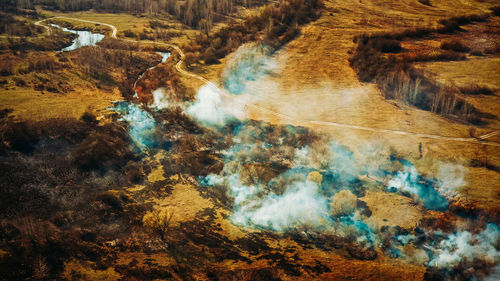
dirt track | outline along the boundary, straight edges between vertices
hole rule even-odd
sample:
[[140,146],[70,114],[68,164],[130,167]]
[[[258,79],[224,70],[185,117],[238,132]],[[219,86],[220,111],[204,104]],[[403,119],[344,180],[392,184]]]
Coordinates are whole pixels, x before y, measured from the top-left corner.
[[[333,127],[346,129],[367,131],[384,134],[391,134],[411,136],[439,140],[460,142],[479,143],[485,145],[500,147],[499,143],[484,141],[486,139],[500,133],[500,131],[495,131],[476,138],[453,137],[428,134],[416,133],[398,130],[385,129],[361,126],[342,123],[314,120],[300,121],[291,116],[276,111],[270,110],[261,106],[250,103],[245,103],[244,107],[264,112],[284,120],[295,121],[301,125],[305,126],[310,125],[316,125]],[[182,68],[185,56],[182,50],[177,45],[168,43],[149,41],[140,41],[128,39],[121,39],[129,42],[162,45],[172,48],[179,54],[180,58],[174,68],[182,74],[197,79],[207,84],[214,90],[219,92],[227,98],[232,99],[233,96],[225,90],[220,88],[202,76],[189,72]],[[112,29],[111,37],[117,38],[117,28],[111,24],[68,17],[58,16],[38,21],[34,24],[45,27],[48,31],[50,28],[42,23],[48,20],[58,18],[79,21],[107,26]]]

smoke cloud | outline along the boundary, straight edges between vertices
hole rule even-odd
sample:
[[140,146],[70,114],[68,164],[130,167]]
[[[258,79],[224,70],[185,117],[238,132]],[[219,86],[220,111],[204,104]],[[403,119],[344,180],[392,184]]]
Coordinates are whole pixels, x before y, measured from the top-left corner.
[[270,73],[275,67],[275,65],[269,56],[270,50],[264,46],[259,44],[248,44],[239,47],[229,60],[225,68],[222,79],[223,79],[223,84],[226,90],[233,94],[237,95],[245,93],[248,82],[257,80]]
[[455,197],[459,188],[466,185],[465,179],[466,169],[462,166],[448,163],[444,163],[438,162],[439,167],[438,176],[441,182],[439,189],[442,194],[449,198]]
[[415,167],[407,161],[404,161],[404,170],[396,173],[392,179],[390,179],[386,187],[388,191],[393,192],[397,191],[411,196],[416,198],[416,200],[422,202],[425,207],[431,210],[446,210],[448,207],[448,202],[446,198],[439,193],[440,192],[433,187],[437,184],[430,180],[424,178],[419,175]]
[[129,134],[132,140],[140,149],[144,149],[148,148],[152,146],[154,142],[154,133],[156,126],[156,122],[154,118],[147,112],[143,110],[137,105],[131,103],[123,102],[116,102],[114,106],[110,109],[121,114],[123,116],[119,120],[126,121],[129,125]]
[[489,223],[483,231],[477,234],[464,230],[451,234],[437,242],[425,246],[431,254],[432,258],[426,265],[441,269],[451,270],[461,266],[467,267],[472,266],[474,262],[482,262],[488,265],[497,265],[500,261],[500,252],[497,248],[500,241],[500,229],[495,224]]
[[214,85],[210,83],[204,85],[198,90],[197,94],[196,101],[186,109],[186,113],[197,121],[204,125],[209,126],[222,126],[229,120],[233,118],[233,116],[227,113],[223,106],[222,98],[220,90]]
[[[438,270],[450,270],[482,261],[491,268],[492,276],[499,261],[499,228],[489,223],[481,233],[462,229],[448,235],[432,229],[424,229],[385,233],[381,230],[371,228],[366,222],[371,212],[361,199],[366,190],[396,192],[411,198],[429,210],[444,211],[448,209],[448,199],[457,195],[456,191],[465,184],[465,169],[459,165],[439,163],[435,178],[420,173],[410,161],[393,156],[386,144],[363,144],[358,147],[351,143],[348,147],[335,140],[314,136],[305,128],[289,126],[273,126],[260,122],[235,117],[242,108],[230,103],[234,99],[239,101],[259,95],[252,91],[256,81],[271,73],[274,66],[267,51],[262,46],[248,45],[239,49],[230,60],[224,74],[224,88],[234,95],[230,100],[215,84],[207,83],[199,89],[195,101],[183,107],[186,114],[202,125],[223,134],[230,139],[230,146],[222,151],[224,166],[220,174],[210,174],[199,178],[200,185],[208,188],[222,188],[231,199],[232,207],[231,221],[238,226],[282,232],[325,233],[347,238],[366,247],[381,246],[383,237],[389,236],[389,246],[384,248],[392,257],[402,257]],[[117,104],[115,110],[123,115],[122,120],[129,122],[131,139],[140,147],[149,147],[153,141],[153,133],[156,122],[150,114],[134,104]],[[161,88],[153,91],[152,109],[161,110],[170,106],[165,90]],[[409,246],[413,247],[413,253],[405,251]]]
[[169,106],[169,102],[164,88],[158,88],[152,92],[153,98],[153,102],[150,107],[156,110],[159,110],[167,108]]
[[328,214],[328,204],[326,199],[318,194],[318,184],[308,181],[302,182],[293,182],[281,196],[271,192],[260,200],[250,200],[248,198],[264,191],[262,188],[256,187],[249,188],[236,183],[231,185],[231,192],[235,198],[235,210],[232,219],[235,223],[254,227],[271,229],[277,231],[284,231],[292,229],[303,229],[320,228],[326,225],[329,219]]

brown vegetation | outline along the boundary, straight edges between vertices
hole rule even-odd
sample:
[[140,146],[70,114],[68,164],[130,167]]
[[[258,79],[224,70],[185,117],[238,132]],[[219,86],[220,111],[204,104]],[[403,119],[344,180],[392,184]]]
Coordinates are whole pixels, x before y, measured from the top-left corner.
[[446,41],[441,44],[441,48],[445,50],[449,50],[457,52],[467,52],[471,49],[464,45],[464,43],[459,40],[455,40],[457,39],[453,40]]
[[146,103],[150,103],[152,100],[152,91],[153,91],[159,88],[163,88],[170,101],[177,102],[181,102],[191,100],[194,98],[194,92],[192,89],[188,89],[181,81],[174,67],[175,61],[170,59],[165,63],[149,71],[138,81],[136,90],[138,94],[140,101]]
[[299,32],[298,26],[309,22],[318,18],[320,10],[323,6],[322,0],[307,1],[303,0],[289,0],[267,5],[259,14],[251,16],[241,23],[233,23],[226,27],[224,27],[209,36],[203,35],[199,35],[192,44],[185,47],[186,54],[199,60],[203,60],[207,64],[212,64],[217,63],[219,59],[224,57],[235,50],[242,44],[251,41],[262,40],[273,48],[277,48],[291,41]]
[[372,81],[376,83],[386,98],[401,100],[422,109],[427,110],[446,116],[477,124],[483,123],[482,118],[491,116],[482,113],[460,96],[460,92],[453,88],[440,85],[426,76],[425,72],[414,67],[411,63],[416,62],[462,60],[466,57],[458,52],[465,52],[470,50],[463,43],[457,40],[446,41],[441,46],[446,52],[438,52],[423,54],[386,55],[386,53],[396,53],[401,51],[400,41],[406,38],[416,38],[430,36],[434,33],[447,33],[461,30],[460,26],[474,22],[485,20],[489,15],[473,15],[452,18],[440,21],[442,26],[435,29],[423,29],[407,30],[396,33],[386,33],[360,36],[354,39],[358,44],[355,54],[350,59],[350,64],[356,71],[361,81]]
[[461,87],[459,88],[460,92],[461,92],[466,95],[493,95],[495,91],[487,87],[478,85],[471,85],[473,86],[465,87]]

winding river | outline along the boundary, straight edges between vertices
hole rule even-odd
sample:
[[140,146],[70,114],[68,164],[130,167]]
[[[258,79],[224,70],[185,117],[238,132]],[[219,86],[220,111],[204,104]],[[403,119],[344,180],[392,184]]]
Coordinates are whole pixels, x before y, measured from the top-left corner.
[[[86,46],[94,46],[98,43],[103,40],[105,36],[103,34],[95,33],[88,31],[73,30],[66,28],[60,26],[55,24],[50,24],[50,26],[58,28],[65,32],[69,32],[77,35],[78,37],[74,39],[71,45],[60,50],[62,52],[71,51]],[[159,65],[156,65],[149,68],[139,75],[139,76],[134,83],[134,97],[138,98],[138,94],[136,90],[137,84],[144,74],[153,69]],[[170,57],[171,53],[169,52],[157,52],[162,58],[160,64],[166,62],[169,57]]]
[[99,42],[103,40],[105,36],[103,34],[95,33],[89,31],[85,31],[73,30],[59,26],[55,24],[49,24],[52,26],[60,29],[66,32],[69,32],[77,35],[78,37],[73,40],[72,45],[71,45],[60,50],[62,52],[71,51],[86,46],[94,46]]

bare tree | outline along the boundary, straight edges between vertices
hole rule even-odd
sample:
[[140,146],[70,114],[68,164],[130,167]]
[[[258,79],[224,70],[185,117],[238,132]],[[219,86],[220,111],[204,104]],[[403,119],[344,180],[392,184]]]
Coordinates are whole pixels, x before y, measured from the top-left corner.
[[165,209],[156,209],[151,212],[147,213],[143,218],[143,222],[144,226],[150,227],[154,230],[159,234],[162,241],[166,241],[166,235],[168,230],[171,225],[171,223],[173,216],[173,212]]

